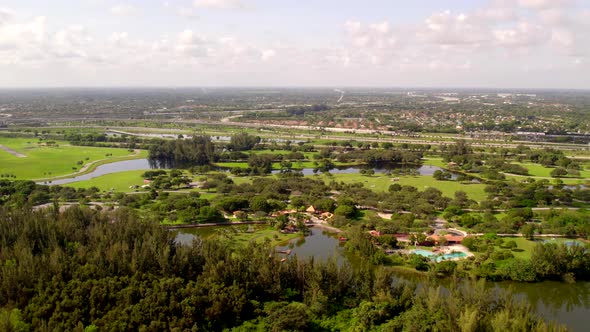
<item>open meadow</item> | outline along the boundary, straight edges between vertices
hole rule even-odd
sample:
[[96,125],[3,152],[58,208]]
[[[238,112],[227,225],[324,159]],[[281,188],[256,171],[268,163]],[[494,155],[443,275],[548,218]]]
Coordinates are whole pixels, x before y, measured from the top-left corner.
[[110,162],[123,160],[133,158],[143,158],[147,155],[145,151],[137,153],[126,149],[94,147],[76,146],[69,145],[67,142],[57,141],[53,144],[31,138],[10,138],[0,137],[0,144],[24,156],[17,156],[12,153],[0,150],[0,174],[13,175],[18,179],[43,179],[67,175],[78,172],[87,164],[95,162]]

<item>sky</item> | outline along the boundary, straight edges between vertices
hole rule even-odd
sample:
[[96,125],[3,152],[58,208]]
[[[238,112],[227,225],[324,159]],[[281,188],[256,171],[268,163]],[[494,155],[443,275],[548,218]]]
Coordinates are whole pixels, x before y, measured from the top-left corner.
[[226,86],[394,87],[541,88],[590,89],[590,0],[201,0],[0,0],[0,87],[78,87],[131,86],[135,87]]

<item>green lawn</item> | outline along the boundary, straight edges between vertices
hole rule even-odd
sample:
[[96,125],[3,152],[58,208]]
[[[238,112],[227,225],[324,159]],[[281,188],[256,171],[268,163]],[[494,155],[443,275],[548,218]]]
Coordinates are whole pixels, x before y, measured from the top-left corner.
[[423,159],[423,163],[424,165],[437,166],[443,168],[447,168],[448,164],[445,162],[444,162],[442,158],[438,157],[425,157],[421,159]]
[[247,183],[252,183],[252,182],[255,177],[251,177],[247,176],[248,177],[237,176],[232,177],[230,178],[235,182],[233,183],[240,185],[238,184]]
[[[535,246],[538,242],[528,240],[528,239],[521,237],[502,237],[505,243],[509,241],[515,241],[517,245],[517,249],[521,249],[524,251],[511,251],[515,258],[527,259],[527,260],[531,258],[532,251]],[[498,246],[495,246],[496,251],[502,250],[506,250]]]
[[132,192],[137,190],[129,187],[136,186],[140,186],[144,185],[143,178],[140,176],[146,171],[142,170],[133,170],[131,171],[125,171],[108,174],[91,179],[72,183],[64,185],[76,188],[85,188],[96,187],[103,191],[108,191],[112,190],[116,192]]
[[431,176],[404,176],[399,178],[399,181],[392,181],[392,177],[383,175],[366,176],[359,174],[334,174],[330,176],[324,175],[319,176],[327,182],[333,180],[348,183],[356,183],[361,182],[368,188],[375,191],[388,191],[389,185],[396,183],[403,185],[407,185],[415,187],[420,190],[424,190],[428,187],[433,187],[438,189],[447,197],[453,198],[456,191],[464,191],[470,198],[479,202],[485,199],[487,195],[484,191],[485,184],[465,184],[453,181],[440,181],[436,180]]
[[[532,163],[516,163],[515,161],[514,165],[515,164],[522,166],[528,169],[530,176],[552,178],[550,174],[555,168],[543,166],[543,165]],[[586,169],[580,170],[580,177],[586,179],[590,178],[590,171]],[[574,178],[573,180],[578,180],[581,178]],[[563,180],[571,180],[573,179],[562,179]],[[582,165],[586,168],[587,168],[587,165]]]
[[[39,179],[67,175],[76,172],[83,167],[77,164],[80,160],[84,164],[99,160],[114,161],[134,157],[134,153],[130,152],[126,149],[72,146],[66,142],[60,141],[56,142],[57,146],[47,146],[38,143],[45,143],[32,138],[10,138],[0,137],[0,144],[12,149],[19,153],[23,154],[27,157],[20,158],[0,149],[0,174],[11,174],[20,179]],[[136,157],[145,157],[145,152],[142,153]],[[105,156],[108,154],[112,154],[112,156]]]
[[[238,225],[234,226],[222,226],[216,227],[196,228],[192,230],[183,230],[183,232],[193,233],[204,238],[209,238],[218,237],[222,239],[229,240],[232,244],[237,246],[246,244],[251,241],[260,242],[266,241],[266,239],[270,240],[273,246],[281,244],[286,244],[287,241],[299,237],[301,234],[282,234],[274,228],[264,225]],[[247,232],[247,230],[254,228],[254,232]]]

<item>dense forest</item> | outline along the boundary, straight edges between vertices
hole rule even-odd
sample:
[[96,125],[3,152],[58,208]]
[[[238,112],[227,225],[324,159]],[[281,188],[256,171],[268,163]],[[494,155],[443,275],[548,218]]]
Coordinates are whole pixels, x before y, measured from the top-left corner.
[[162,331],[217,331],[225,329],[235,331],[554,331],[564,329],[542,321],[533,314],[531,308],[502,293],[486,288],[482,283],[458,282],[445,289],[432,285],[417,288],[413,284],[396,282],[391,271],[386,268],[373,270],[366,266],[356,269],[334,262],[301,261],[294,257],[284,262],[280,261],[268,243],[248,245],[237,249],[222,241],[195,240],[191,245],[180,245],[174,242],[174,234],[159,226],[157,222],[138,218],[132,210],[121,208],[110,212],[98,211],[74,206],[60,213],[52,208],[38,210],[0,208],[0,329],[4,331]]
[[149,153],[149,159],[152,164],[159,168],[169,168],[176,167],[180,168],[198,165],[205,165],[215,161],[217,155],[213,144],[209,136],[196,136],[191,139],[183,140],[184,139],[172,140],[160,140],[150,146]]

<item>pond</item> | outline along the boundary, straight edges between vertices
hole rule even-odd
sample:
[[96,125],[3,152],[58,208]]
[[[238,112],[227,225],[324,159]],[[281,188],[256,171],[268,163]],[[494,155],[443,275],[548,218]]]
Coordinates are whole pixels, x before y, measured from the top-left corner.
[[[367,166],[353,166],[335,167],[329,171],[332,174],[358,174],[362,170],[372,169],[377,174],[390,174],[394,175],[398,172],[400,175],[409,174],[414,174],[424,176],[432,176],[436,170],[444,170],[438,166],[424,165],[421,166],[417,165],[412,165],[392,163],[371,168]],[[321,172],[313,168],[305,168],[301,169],[292,169],[295,171],[299,171],[306,175],[321,174]],[[451,179],[457,179],[457,174],[451,173]],[[272,173],[276,174],[281,172],[281,170],[273,170]]]
[[493,283],[495,287],[506,290],[530,304],[537,312],[541,316],[549,320],[553,320],[566,325],[571,331],[588,331],[588,318],[590,315],[590,282],[583,282],[569,283],[554,281],[546,281],[538,283],[499,282]]
[[304,258],[314,257],[315,260],[322,260],[324,261],[333,258],[335,258],[338,264],[343,264],[350,260],[343,246],[343,243],[339,241],[337,233],[332,233],[319,227],[311,227],[310,229],[311,233],[307,236],[290,241],[290,243],[284,246],[277,247],[277,251],[291,250],[291,255],[297,255],[297,257]]
[[[62,185],[75,182],[92,179],[104,175],[123,171],[142,170],[147,170],[157,168],[146,159],[133,159],[105,164],[97,166],[95,170],[89,173],[69,178],[65,178],[57,180],[38,182],[40,184]],[[409,172],[425,176],[431,176],[437,170],[442,170],[440,167],[427,165],[419,166],[411,166],[399,164],[388,164],[373,168],[376,173],[380,174],[400,172],[406,174]],[[370,169],[365,166],[347,166],[345,167],[337,167],[329,171],[333,174],[355,174],[359,173],[361,169]],[[313,168],[304,168],[300,170],[304,175],[311,175],[316,174]],[[217,170],[229,171],[229,168],[218,167]],[[281,172],[278,169],[271,172],[274,174]],[[453,174],[451,179],[456,179],[457,175]]]
[[79,181],[88,180],[100,176],[113,173],[125,171],[138,170],[148,170],[151,168],[149,163],[147,159],[134,159],[132,160],[128,160],[110,163],[97,166],[95,170],[89,173],[77,176],[71,178],[67,178],[56,180],[50,182],[39,182],[39,184],[44,184],[61,185]]
[[[488,286],[505,290],[510,292],[515,296],[527,302],[543,317],[548,320],[553,320],[566,325],[573,331],[588,331],[588,317],[590,317],[590,282],[577,282],[572,284],[553,281],[545,281],[538,283],[496,282],[489,282]],[[312,227],[309,235],[304,238],[294,239],[287,245],[277,247],[277,250],[286,250],[291,249],[291,254],[303,259],[313,257],[317,260],[326,260],[334,257],[340,265],[349,261],[353,267],[361,263],[358,258],[348,253],[338,239],[338,235],[317,227]],[[182,229],[177,231],[176,241],[182,243],[191,243],[195,236],[195,230],[188,230]],[[423,278],[415,274],[399,272],[396,279],[397,282],[411,281],[419,284]],[[202,237],[215,232],[214,228],[203,228],[197,231]],[[441,284],[444,288],[446,280],[441,280]],[[226,228],[235,226],[222,226]]]

